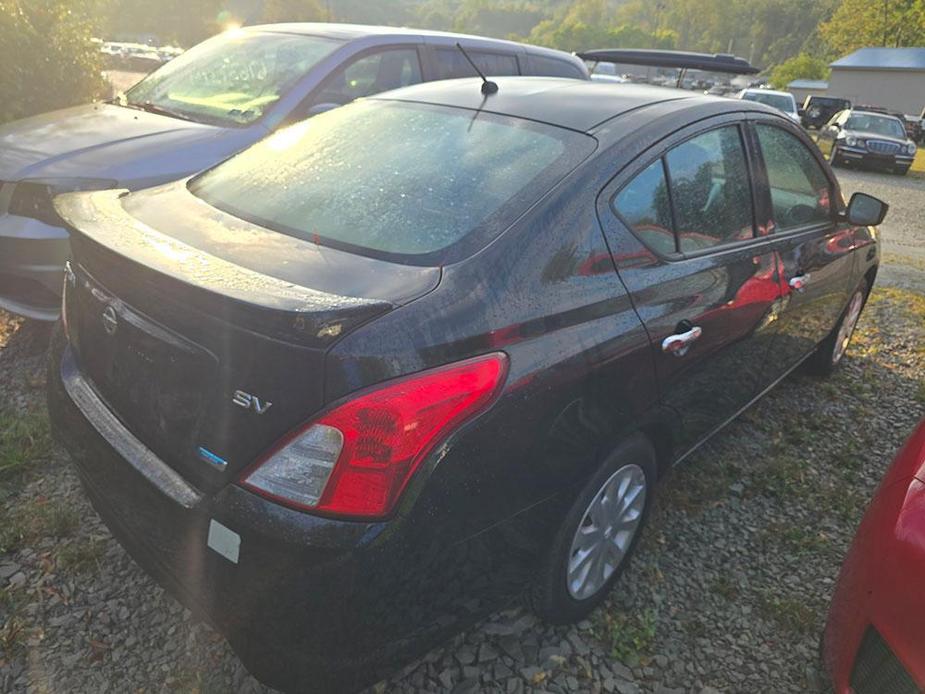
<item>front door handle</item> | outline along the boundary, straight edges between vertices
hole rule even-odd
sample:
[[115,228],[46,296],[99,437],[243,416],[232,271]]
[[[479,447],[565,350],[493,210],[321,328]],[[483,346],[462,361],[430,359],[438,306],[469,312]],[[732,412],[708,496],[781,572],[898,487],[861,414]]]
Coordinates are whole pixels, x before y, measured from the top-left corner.
[[811,279],[811,275],[807,272],[806,274],[792,277],[788,283],[791,288],[799,292],[802,292]]
[[702,336],[702,329],[698,326],[694,326],[686,332],[670,335],[663,340],[661,346],[663,352],[679,357],[684,356],[688,351],[693,343]]

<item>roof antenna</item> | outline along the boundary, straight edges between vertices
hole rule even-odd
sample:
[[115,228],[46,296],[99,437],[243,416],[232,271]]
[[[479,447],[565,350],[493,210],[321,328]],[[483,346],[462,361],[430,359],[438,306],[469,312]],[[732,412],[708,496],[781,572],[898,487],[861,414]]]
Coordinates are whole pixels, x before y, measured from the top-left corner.
[[494,94],[498,92],[499,88],[496,82],[488,80],[459,42],[455,42],[457,47],[476,72],[483,82],[481,88],[481,93],[486,96]]

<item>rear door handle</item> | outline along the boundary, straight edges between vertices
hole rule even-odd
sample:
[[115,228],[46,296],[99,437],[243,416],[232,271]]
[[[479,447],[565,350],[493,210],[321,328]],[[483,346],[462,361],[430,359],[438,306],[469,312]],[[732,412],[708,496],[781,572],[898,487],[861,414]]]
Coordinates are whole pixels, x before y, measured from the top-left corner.
[[788,283],[791,288],[799,292],[802,292],[811,279],[811,275],[808,273],[792,277]]
[[699,326],[695,326],[686,332],[670,335],[663,340],[661,346],[663,352],[679,357],[684,356],[688,351],[693,343],[701,337],[703,331]]

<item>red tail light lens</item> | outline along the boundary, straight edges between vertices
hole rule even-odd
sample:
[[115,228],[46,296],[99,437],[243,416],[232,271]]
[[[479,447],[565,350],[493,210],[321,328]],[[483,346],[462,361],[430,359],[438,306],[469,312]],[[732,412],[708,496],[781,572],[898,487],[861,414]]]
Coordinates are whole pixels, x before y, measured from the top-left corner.
[[507,357],[500,352],[402,378],[360,394],[319,417],[287,439],[272,453],[243,477],[242,486],[290,506],[336,516],[371,519],[389,515],[419,464],[434,447],[462,424],[489,406],[500,392],[507,372]]

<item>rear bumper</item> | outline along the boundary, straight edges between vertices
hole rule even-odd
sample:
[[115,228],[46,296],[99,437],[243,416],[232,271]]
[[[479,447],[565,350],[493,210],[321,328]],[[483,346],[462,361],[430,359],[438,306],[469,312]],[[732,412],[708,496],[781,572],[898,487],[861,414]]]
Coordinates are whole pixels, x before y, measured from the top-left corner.
[[[404,533],[405,523],[372,524],[336,521],[291,511],[231,485],[210,496],[167,474],[163,462],[133,454],[134,439],[100,403],[93,403],[92,388],[82,380],[73,356],[58,330],[50,353],[48,399],[53,428],[72,456],[85,490],[97,512],[135,561],[188,608],[220,629],[252,675],[274,687],[288,691],[304,689],[306,681],[319,691],[350,691],[370,683],[444,636],[448,625],[460,629],[460,621],[414,620],[414,610],[433,601],[430,591],[451,589],[438,562],[430,578]],[[208,547],[209,526],[215,520],[241,538],[237,563]],[[75,384],[82,384],[92,394],[75,398]]]
[[68,234],[63,228],[53,227],[32,219],[6,214],[0,216],[0,308],[35,320],[56,321],[60,312],[60,298],[64,264],[70,253]]

